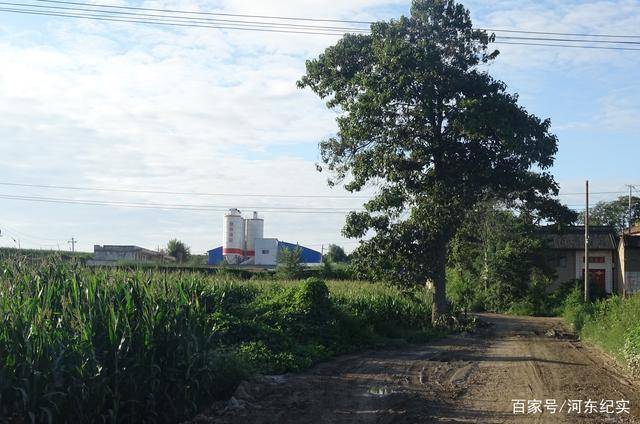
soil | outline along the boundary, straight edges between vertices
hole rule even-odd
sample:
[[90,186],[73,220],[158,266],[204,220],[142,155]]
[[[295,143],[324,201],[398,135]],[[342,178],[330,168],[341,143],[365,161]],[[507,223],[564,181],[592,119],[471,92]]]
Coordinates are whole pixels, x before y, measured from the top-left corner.
[[[481,324],[475,333],[451,336],[429,344],[366,352],[342,357],[319,365],[305,373],[262,377],[242,383],[229,401],[219,403],[193,419],[191,423],[243,424],[248,423],[508,423],[516,422],[539,423],[631,423],[640,422],[640,386],[611,358],[596,348],[579,341],[566,329],[559,318],[515,317],[481,313]],[[535,407],[535,400],[541,401],[541,412],[514,414],[514,406]],[[614,413],[623,399],[629,402],[629,412]],[[581,400],[580,413],[569,409],[573,401]],[[603,401],[613,400],[613,413],[607,413]],[[555,414],[546,404],[554,400],[557,405]],[[595,401],[587,412],[587,400]]]

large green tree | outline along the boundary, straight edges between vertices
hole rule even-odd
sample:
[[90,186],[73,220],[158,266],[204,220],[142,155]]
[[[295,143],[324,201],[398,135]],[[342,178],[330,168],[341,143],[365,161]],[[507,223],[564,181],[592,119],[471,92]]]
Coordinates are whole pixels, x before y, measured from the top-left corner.
[[499,53],[489,48],[494,36],[473,28],[469,13],[463,6],[451,0],[413,0],[410,17],[371,24],[371,34],[348,34],[314,60],[307,61],[305,74],[298,83],[301,88],[309,88],[325,100],[328,107],[337,111],[337,135],[320,143],[322,163],[318,168],[330,171],[329,185],[343,183],[352,193],[373,185],[378,193],[364,205],[365,211],[349,214],[343,233],[356,239],[372,233],[373,236],[356,250],[356,257],[364,259],[378,276],[404,283],[419,284],[432,279],[434,287],[433,321],[446,313],[445,272],[448,245],[468,210],[486,198],[499,198],[509,207],[518,208],[532,220],[572,214],[554,199],[559,187],[547,170],[552,166],[557,148],[557,139],[549,130],[551,121],[538,119],[519,105],[517,95],[508,93],[504,83],[493,78],[486,72],[487,66]]
[[[611,201],[601,201],[591,208],[590,207],[589,220],[591,225],[606,225],[613,226],[619,233],[627,228],[630,221],[632,225],[640,220],[640,198],[633,196],[631,198],[631,210],[629,210],[629,196],[620,196],[617,200]],[[584,223],[584,214],[581,213],[579,219],[580,223]]]
[[348,261],[348,256],[342,247],[335,244],[330,244],[328,247],[326,257],[330,262],[335,263],[340,263]]
[[189,258],[191,253],[190,248],[183,242],[177,239],[173,239],[168,242],[167,247],[167,253],[171,256],[175,258],[178,263],[186,262]]

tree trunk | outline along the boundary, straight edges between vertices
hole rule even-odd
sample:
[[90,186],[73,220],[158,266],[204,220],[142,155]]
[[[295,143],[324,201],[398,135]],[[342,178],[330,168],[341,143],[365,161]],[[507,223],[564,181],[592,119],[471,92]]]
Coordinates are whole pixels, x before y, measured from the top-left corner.
[[446,274],[447,242],[442,240],[436,247],[437,251],[434,276],[433,281],[433,289],[434,287],[432,310],[432,324],[438,324],[442,317],[446,315],[448,311],[448,305],[446,297]]

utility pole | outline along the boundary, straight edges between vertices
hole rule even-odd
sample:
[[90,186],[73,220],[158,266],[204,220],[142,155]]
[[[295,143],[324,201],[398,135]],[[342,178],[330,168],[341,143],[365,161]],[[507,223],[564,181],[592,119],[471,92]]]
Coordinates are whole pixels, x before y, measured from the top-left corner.
[[72,253],[75,252],[75,244],[79,241],[72,237],[68,242],[70,245],[71,243]]
[[585,232],[584,236],[585,240],[584,251],[585,252],[584,257],[584,301],[587,302],[589,301],[589,183],[587,179],[585,186],[585,199],[586,205],[584,215],[584,224]]
[[630,235],[631,233],[631,228],[633,224],[632,221],[632,192],[635,187],[632,185],[626,185],[629,189],[628,202],[628,230]]

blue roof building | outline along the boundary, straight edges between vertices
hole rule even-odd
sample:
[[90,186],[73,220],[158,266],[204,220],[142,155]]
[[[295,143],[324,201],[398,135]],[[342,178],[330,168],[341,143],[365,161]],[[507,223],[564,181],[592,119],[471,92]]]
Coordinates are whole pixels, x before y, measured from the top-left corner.
[[[277,241],[278,250],[287,249],[294,249],[299,248],[301,251],[301,262],[305,264],[318,264],[322,262],[322,254],[319,252],[309,248],[295,244],[282,241]],[[215,248],[208,251],[208,265],[219,265],[224,261],[223,250],[222,246]],[[261,265],[272,266],[276,265],[275,258],[273,254],[271,263],[262,262]],[[259,252],[255,253],[259,255]]]

